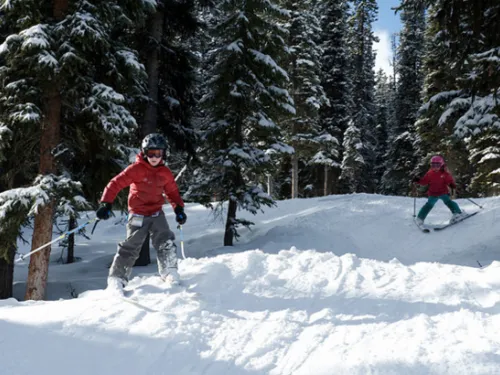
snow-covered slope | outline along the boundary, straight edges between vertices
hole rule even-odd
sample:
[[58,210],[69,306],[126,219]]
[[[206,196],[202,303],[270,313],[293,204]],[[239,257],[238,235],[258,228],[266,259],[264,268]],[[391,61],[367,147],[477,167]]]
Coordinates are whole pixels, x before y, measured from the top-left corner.
[[[179,264],[184,286],[168,288],[154,275],[155,265],[135,269],[126,299],[113,297],[103,290],[107,269],[118,241],[125,235],[123,224],[112,220],[100,223],[90,240],[78,239],[77,255],[83,259],[74,265],[51,264],[48,302],[0,301],[0,374],[132,374],[418,374],[500,374],[500,262],[500,234],[496,217],[500,210],[500,198],[476,200],[485,207],[479,215],[441,232],[421,233],[412,222],[413,199],[362,194],[298,200],[281,201],[277,207],[251,218],[257,224],[251,231],[243,230],[241,242],[233,248],[220,247],[224,225],[201,206],[191,205],[187,208],[188,222],[184,227],[187,260]],[[440,202],[429,216],[428,222],[439,225],[450,218],[447,210]],[[16,296],[23,296],[27,261],[16,266]],[[478,208],[466,200],[458,201],[470,213]],[[173,215],[166,206],[169,220],[173,225]],[[58,250],[54,248],[52,258],[57,260]],[[417,210],[425,201],[421,199],[417,201]],[[70,298],[71,291],[80,298]]]

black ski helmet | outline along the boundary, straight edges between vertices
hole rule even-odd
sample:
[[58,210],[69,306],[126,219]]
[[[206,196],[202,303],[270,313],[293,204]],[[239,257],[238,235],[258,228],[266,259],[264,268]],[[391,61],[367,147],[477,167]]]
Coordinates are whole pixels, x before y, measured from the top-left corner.
[[142,140],[141,146],[141,150],[145,155],[147,152],[147,150],[152,149],[159,149],[164,150],[164,159],[166,156],[166,154],[168,146],[166,141],[165,139],[161,134],[157,133],[152,133],[148,135]]

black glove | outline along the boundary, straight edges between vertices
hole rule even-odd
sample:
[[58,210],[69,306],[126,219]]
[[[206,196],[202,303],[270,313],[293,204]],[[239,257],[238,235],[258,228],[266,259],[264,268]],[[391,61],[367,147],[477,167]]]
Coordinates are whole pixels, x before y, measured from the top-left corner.
[[176,219],[177,223],[181,225],[185,224],[187,217],[182,206],[176,206],[174,210],[174,211],[176,215]]
[[414,177],[412,180],[413,183],[416,183],[420,181],[420,178],[418,177]]
[[96,214],[97,218],[101,220],[105,220],[109,219],[111,215],[111,211],[112,205],[111,203],[102,202],[100,207],[99,208],[96,212]]

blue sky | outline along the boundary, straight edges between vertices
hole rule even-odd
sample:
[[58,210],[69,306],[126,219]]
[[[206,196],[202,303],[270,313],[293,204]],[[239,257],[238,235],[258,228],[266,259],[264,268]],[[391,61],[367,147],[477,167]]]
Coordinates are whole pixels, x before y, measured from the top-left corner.
[[392,33],[400,32],[401,24],[399,14],[395,15],[393,10],[390,9],[399,5],[401,0],[378,0],[379,12],[377,21],[373,25],[374,32],[379,37],[380,41],[379,43],[375,44],[374,48],[377,52],[377,56],[375,65],[375,69],[378,70],[381,68],[388,74],[390,74],[392,69],[391,68],[390,63],[392,56],[390,41],[390,37]]
[[374,24],[374,29],[380,29],[389,31],[391,33],[400,31],[401,25],[399,14],[395,15],[393,10],[391,10],[392,7],[396,7],[400,4],[400,0],[378,0],[379,11],[378,20]]

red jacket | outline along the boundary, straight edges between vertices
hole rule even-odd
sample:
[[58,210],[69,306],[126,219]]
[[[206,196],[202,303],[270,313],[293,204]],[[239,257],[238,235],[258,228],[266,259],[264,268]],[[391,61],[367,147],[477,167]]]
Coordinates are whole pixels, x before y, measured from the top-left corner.
[[136,162],[132,164],[111,180],[106,187],[101,198],[101,202],[112,203],[119,192],[130,185],[130,190],[128,198],[128,207],[129,213],[149,216],[161,210],[165,200],[162,194],[165,193],[168,200],[174,208],[177,206],[185,206],[180,194],[178,188],[172,173],[169,168],[162,164],[154,167],[144,160],[142,153],[136,156]]
[[426,173],[424,177],[420,179],[417,183],[421,185],[429,185],[428,192],[428,196],[439,196],[449,194],[448,186],[450,186],[455,190],[456,186],[455,182],[451,174],[444,170],[438,170],[436,171],[431,169]]

